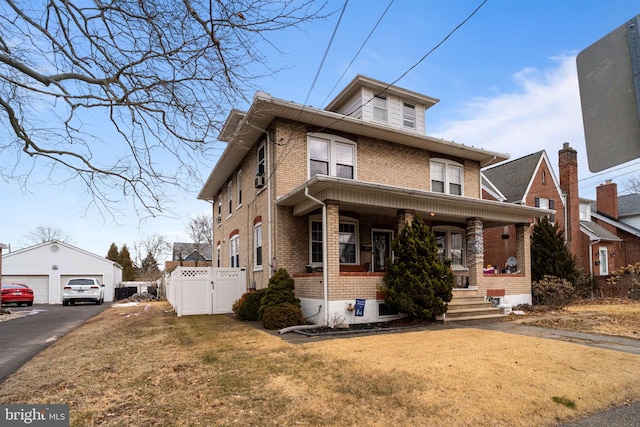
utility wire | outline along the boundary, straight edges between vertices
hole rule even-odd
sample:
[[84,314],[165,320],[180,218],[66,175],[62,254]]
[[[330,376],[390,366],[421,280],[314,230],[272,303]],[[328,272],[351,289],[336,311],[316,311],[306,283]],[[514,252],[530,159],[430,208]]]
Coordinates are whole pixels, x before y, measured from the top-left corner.
[[303,105],[307,105],[308,100],[315,85],[327,56],[332,44],[337,31],[339,27],[346,8],[349,0],[345,0],[342,10],[331,37],[322,59],[315,76],[311,86],[306,97]]
[[387,7],[382,14],[375,25],[372,29],[369,34],[360,47],[347,66],[344,70],[340,77],[331,90],[327,96],[320,105],[324,106],[328,99],[334,91],[353,63],[369,40],[392,5],[395,0],[391,0]]

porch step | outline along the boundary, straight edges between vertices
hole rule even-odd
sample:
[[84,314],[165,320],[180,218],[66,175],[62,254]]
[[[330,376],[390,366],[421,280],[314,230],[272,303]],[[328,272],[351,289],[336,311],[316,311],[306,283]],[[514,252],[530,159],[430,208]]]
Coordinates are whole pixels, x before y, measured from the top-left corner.
[[455,296],[448,305],[448,310],[445,316],[445,322],[472,320],[479,320],[496,319],[506,317],[506,315],[502,313],[500,308],[493,306],[491,302],[486,301],[484,297],[480,296],[464,295],[466,296]]

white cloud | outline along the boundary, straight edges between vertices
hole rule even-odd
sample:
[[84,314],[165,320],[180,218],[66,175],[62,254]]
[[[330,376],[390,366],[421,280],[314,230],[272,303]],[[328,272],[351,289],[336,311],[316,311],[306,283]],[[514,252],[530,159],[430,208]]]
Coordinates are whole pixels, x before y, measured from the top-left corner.
[[[564,55],[552,59],[554,67],[544,70],[533,68],[526,68],[512,76],[518,90],[510,93],[502,93],[490,98],[474,98],[464,104],[454,113],[457,117],[452,120],[444,122],[433,132],[434,136],[489,150],[508,154],[515,159],[543,149],[547,152],[553,167],[557,174],[557,154],[564,142],[569,142],[572,147],[578,151],[579,177],[583,179],[593,175],[589,172],[585,144],[577,74],[574,55]],[[583,188],[581,184],[581,196],[591,198],[594,188]],[[599,180],[587,186],[593,187]]]

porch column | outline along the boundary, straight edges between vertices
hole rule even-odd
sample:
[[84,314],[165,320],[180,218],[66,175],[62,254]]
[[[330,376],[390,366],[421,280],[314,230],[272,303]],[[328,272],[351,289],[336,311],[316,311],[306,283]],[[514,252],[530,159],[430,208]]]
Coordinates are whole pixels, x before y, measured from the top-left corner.
[[338,201],[326,200],[327,220],[326,228],[327,232],[326,240],[327,242],[327,258],[324,263],[324,268],[326,268],[328,273],[328,297],[329,301],[333,300],[332,295],[335,291],[335,287],[330,285],[338,283],[340,276],[339,239],[339,219],[340,213]]
[[397,221],[398,235],[401,233],[406,223],[407,224],[411,224],[413,220],[415,213],[415,211],[411,210],[402,209],[397,211]]
[[469,286],[477,288],[483,276],[484,253],[483,232],[483,222],[481,218],[467,218],[466,223],[466,255],[467,267],[469,271]]
[[526,223],[518,223],[516,226],[516,244],[517,250],[516,255],[518,264],[516,268],[522,272],[527,278],[531,279],[531,264],[530,241],[531,226]]

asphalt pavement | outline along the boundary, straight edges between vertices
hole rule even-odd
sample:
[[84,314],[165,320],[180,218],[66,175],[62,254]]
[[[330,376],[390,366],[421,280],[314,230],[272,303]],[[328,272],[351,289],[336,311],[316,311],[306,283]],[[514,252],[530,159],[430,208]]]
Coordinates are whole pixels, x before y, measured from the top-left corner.
[[78,327],[110,306],[112,304],[106,303],[101,305],[89,304],[77,304],[70,306],[40,304],[29,307],[15,307],[11,306],[5,307],[16,313],[21,312],[26,314],[25,316],[0,323],[0,385],[9,376],[40,352],[69,332]]

